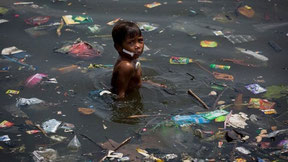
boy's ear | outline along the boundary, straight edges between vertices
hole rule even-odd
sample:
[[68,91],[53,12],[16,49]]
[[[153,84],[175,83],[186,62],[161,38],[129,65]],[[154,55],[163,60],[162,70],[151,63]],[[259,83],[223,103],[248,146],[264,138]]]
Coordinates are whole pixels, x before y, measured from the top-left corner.
[[122,51],[122,46],[121,46],[118,44],[114,44],[114,47],[118,52]]

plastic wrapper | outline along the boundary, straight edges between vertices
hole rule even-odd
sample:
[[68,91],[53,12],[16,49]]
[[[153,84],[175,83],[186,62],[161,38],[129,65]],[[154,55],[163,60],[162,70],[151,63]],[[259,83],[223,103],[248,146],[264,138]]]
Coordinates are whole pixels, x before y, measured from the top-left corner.
[[38,148],[40,149],[32,152],[34,153],[31,153],[35,156],[33,156],[33,160],[36,162],[51,162],[56,160],[58,155],[56,150],[48,148],[49,149]]
[[81,144],[76,135],[75,135],[71,141],[69,143],[67,147],[71,150],[77,151],[81,146]]
[[57,129],[61,123],[62,122],[55,119],[50,119],[52,120],[49,120],[43,123],[42,126],[42,128],[46,131],[44,132],[50,133],[54,133],[58,130]]
[[44,103],[44,101],[37,98],[32,98],[28,99],[24,98],[19,98],[18,100],[17,98],[16,106],[18,107],[31,105],[36,104]]
[[83,41],[79,39],[76,40],[76,41],[72,43],[68,43],[64,45],[60,48],[56,49],[55,52],[67,54],[71,55],[71,56],[83,59],[89,59],[94,58],[101,55],[103,53],[104,49],[103,47],[99,45],[94,43],[90,43]]

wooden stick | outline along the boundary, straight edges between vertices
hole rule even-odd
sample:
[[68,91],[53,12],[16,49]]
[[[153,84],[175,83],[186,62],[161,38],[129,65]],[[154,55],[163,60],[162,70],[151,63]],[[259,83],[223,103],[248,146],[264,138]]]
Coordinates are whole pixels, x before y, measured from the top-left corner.
[[188,93],[194,97],[207,109],[209,109],[209,108],[197,95],[190,89],[189,88]]
[[46,132],[46,131],[41,128],[39,124],[35,124],[36,127],[47,137],[49,137]]
[[[128,137],[128,138],[124,140],[121,144],[118,144],[120,145],[116,147],[113,151],[116,151],[121,147],[131,140],[132,137]],[[107,155],[106,155],[99,161],[102,162],[107,158]]]
[[119,146],[114,149],[114,151],[116,151],[121,147],[131,140],[132,137],[129,137],[123,141]]
[[133,119],[134,118],[140,118],[149,117],[160,116],[164,116],[168,114],[162,114],[148,115],[143,114],[141,115],[132,115],[127,118]]

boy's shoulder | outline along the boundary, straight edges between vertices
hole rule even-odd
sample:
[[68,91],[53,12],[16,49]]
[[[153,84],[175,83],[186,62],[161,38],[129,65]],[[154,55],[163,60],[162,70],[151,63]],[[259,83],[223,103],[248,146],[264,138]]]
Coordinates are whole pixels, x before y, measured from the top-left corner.
[[116,66],[117,69],[123,71],[121,70],[126,71],[126,70],[129,71],[134,70],[134,66],[133,62],[126,60],[119,60],[119,61]]

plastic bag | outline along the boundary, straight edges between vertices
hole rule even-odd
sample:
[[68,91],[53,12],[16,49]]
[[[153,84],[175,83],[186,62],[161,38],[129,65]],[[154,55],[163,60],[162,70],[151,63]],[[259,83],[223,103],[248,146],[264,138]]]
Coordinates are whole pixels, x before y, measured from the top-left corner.
[[52,119],[50,120],[49,120],[45,122],[42,124],[42,128],[48,133],[53,132],[51,133],[55,133],[57,130],[57,129],[61,123],[61,121],[57,121],[56,119]]
[[37,98],[32,98],[28,99],[24,98],[21,98],[17,99],[16,105],[17,107],[30,105],[37,104],[45,102],[44,101]]
[[76,135],[75,135],[71,141],[69,143],[67,147],[71,150],[73,150],[77,151],[81,146],[81,144]]
[[33,156],[33,158],[35,162],[43,162],[43,161],[47,162],[54,161],[56,160],[58,155],[57,156],[57,151],[53,149],[51,149],[49,148],[44,150],[43,148],[39,148],[39,150],[37,150],[33,151],[34,158]]

